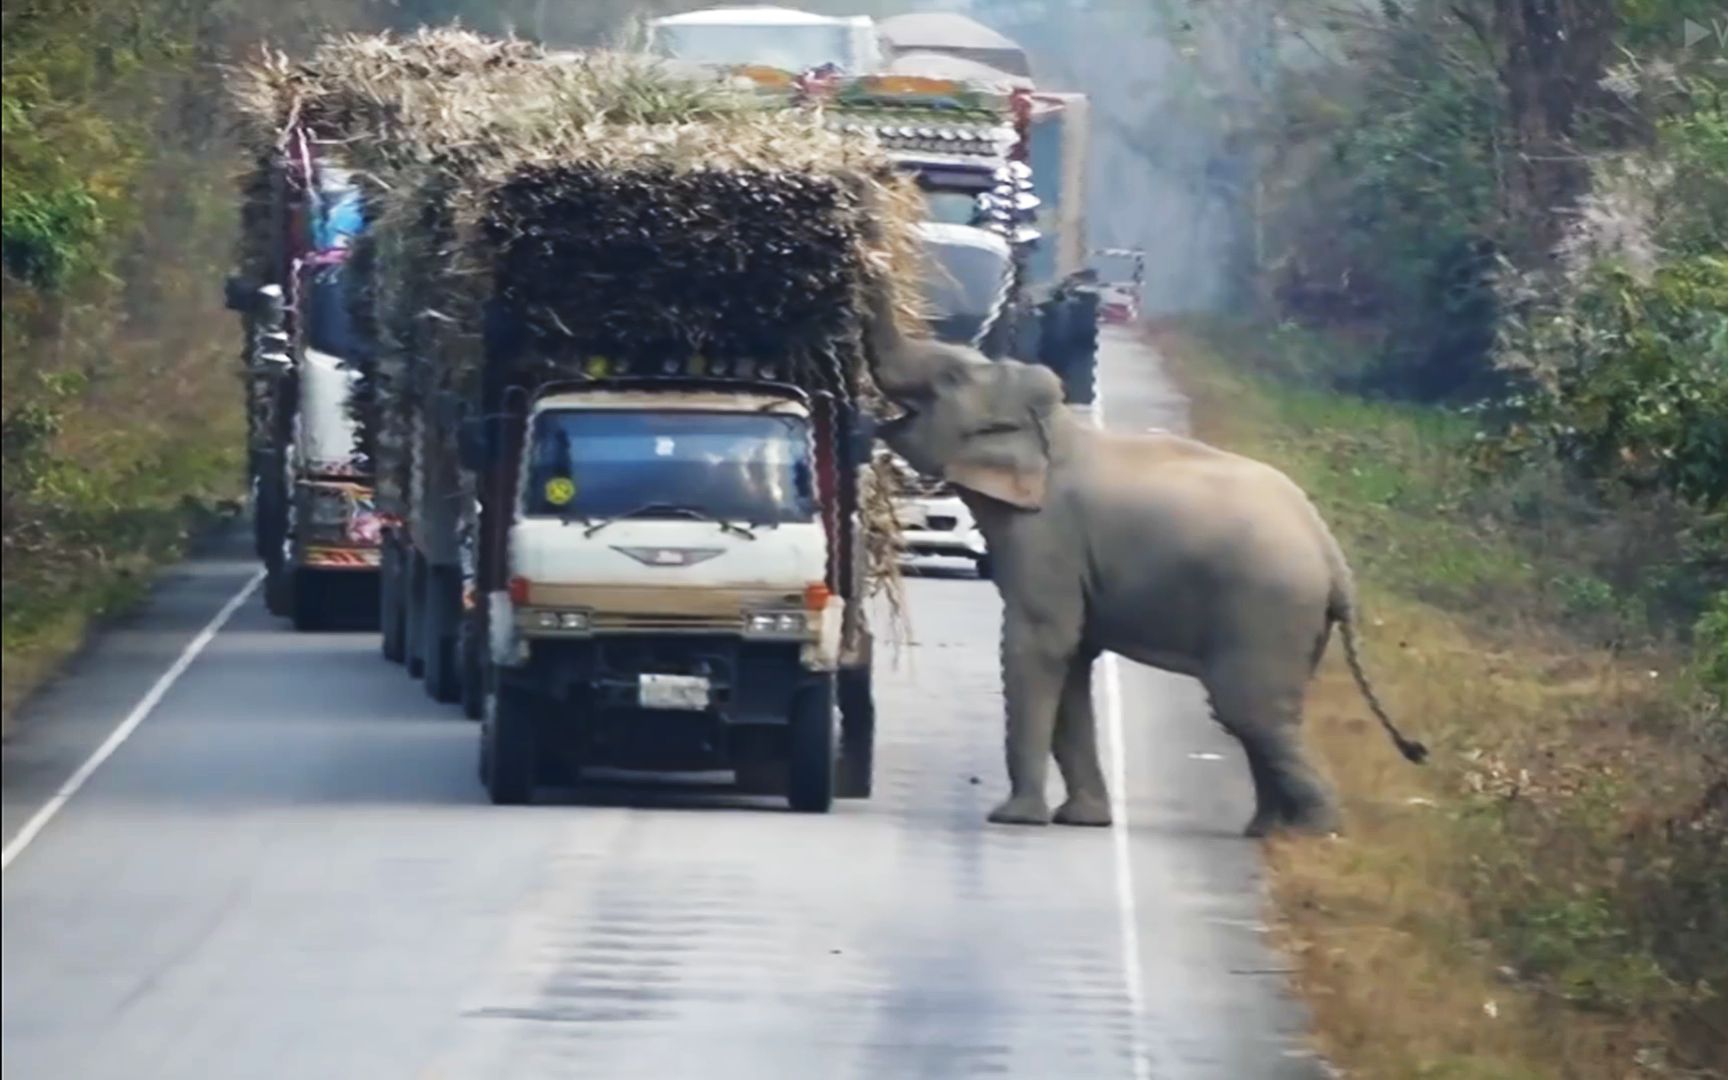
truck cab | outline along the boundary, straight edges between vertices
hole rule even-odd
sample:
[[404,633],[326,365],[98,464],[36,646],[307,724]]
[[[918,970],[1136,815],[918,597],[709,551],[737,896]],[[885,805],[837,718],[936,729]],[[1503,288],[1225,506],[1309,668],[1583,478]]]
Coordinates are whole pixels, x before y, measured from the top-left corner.
[[797,73],[829,66],[852,73],[874,72],[883,62],[874,21],[866,16],[829,17],[783,7],[751,5],[713,8],[653,19],[649,25],[648,51],[662,58],[708,67],[727,68],[760,65]]
[[622,379],[547,387],[533,397],[522,419],[511,509],[503,551],[505,588],[488,593],[492,682],[485,718],[483,774],[495,802],[526,802],[536,785],[577,780],[587,770],[731,771],[747,791],[783,793],[796,810],[824,812],[834,796],[836,765],[835,711],[848,604],[835,586],[843,523],[837,520],[834,413],[791,384]]

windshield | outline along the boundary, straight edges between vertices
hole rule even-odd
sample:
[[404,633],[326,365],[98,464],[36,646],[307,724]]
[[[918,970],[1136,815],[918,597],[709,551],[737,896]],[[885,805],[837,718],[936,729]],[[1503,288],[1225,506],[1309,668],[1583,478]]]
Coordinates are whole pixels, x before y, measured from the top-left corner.
[[653,508],[638,516],[678,518],[678,507],[724,520],[757,524],[810,521],[816,516],[807,420],[782,414],[680,411],[564,410],[541,413],[535,418],[524,502],[526,515],[598,520]]
[[787,71],[803,72],[831,62],[847,70],[852,66],[849,28],[843,25],[768,26],[691,25],[658,28],[655,37],[655,50],[668,58],[715,66],[763,65]]
[[923,257],[922,294],[927,305],[937,317],[960,316],[987,317],[1003,299],[1011,265],[1008,252],[986,244],[961,242],[926,236],[922,248]]
[[970,225],[978,215],[977,196],[975,192],[932,191],[926,190],[924,194],[925,210],[925,219],[945,224]]

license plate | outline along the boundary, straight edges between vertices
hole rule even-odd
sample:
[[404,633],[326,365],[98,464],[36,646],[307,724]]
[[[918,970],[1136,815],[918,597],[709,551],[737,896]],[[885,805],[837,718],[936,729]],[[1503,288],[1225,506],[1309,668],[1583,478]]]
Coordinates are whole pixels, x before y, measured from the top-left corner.
[[656,674],[641,674],[639,678],[639,703],[644,708],[651,709],[700,711],[708,708],[710,701],[710,681],[705,677]]

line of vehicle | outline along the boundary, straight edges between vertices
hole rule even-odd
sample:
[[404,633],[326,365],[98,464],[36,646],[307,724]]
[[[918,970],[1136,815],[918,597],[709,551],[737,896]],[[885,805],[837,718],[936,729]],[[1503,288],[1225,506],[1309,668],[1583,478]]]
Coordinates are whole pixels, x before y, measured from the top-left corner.
[[265,573],[258,569],[184,648],[174,662],[156,681],[108,737],[26,822],[0,853],[0,873],[9,868],[17,857],[24,852],[69,801],[150,715],[203,651],[262,583]]

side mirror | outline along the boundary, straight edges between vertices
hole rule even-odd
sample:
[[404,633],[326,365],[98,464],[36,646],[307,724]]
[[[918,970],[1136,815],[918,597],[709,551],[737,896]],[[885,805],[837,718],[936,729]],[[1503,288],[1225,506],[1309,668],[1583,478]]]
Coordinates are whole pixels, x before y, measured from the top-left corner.
[[492,452],[491,429],[487,416],[464,418],[457,427],[458,459],[462,468],[471,472],[484,472],[492,463]]

